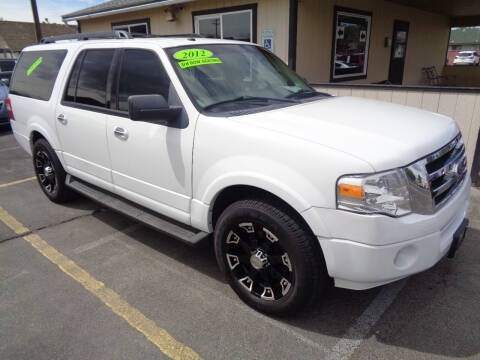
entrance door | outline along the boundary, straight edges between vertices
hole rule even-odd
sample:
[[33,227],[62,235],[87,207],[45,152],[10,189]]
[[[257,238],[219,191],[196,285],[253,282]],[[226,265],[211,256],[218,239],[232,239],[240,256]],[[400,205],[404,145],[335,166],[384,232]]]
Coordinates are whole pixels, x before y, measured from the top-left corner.
[[394,22],[394,27],[392,39],[391,56],[390,63],[389,76],[389,80],[392,84],[396,84],[401,85],[403,81],[404,68],[406,55],[409,26],[409,23],[404,21],[396,20]]

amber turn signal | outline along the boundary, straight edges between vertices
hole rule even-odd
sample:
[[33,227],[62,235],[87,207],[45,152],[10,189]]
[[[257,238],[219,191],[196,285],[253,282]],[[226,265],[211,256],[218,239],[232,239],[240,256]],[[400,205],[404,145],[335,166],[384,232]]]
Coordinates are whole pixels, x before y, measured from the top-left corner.
[[341,195],[349,197],[358,198],[364,198],[364,193],[363,188],[364,187],[360,186],[345,184],[339,184],[338,187],[338,193]]

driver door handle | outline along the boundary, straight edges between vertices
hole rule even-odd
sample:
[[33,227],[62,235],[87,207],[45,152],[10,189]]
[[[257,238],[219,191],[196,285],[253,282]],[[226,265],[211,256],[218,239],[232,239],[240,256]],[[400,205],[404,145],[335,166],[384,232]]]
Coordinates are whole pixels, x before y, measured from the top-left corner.
[[127,140],[128,138],[128,131],[120,127],[115,127],[114,129],[114,133],[117,137],[122,139],[123,140]]
[[67,118],[63,115],[65,114],[59,114],[57,117],[57,119],[60,123],[65,124],[67,123]]

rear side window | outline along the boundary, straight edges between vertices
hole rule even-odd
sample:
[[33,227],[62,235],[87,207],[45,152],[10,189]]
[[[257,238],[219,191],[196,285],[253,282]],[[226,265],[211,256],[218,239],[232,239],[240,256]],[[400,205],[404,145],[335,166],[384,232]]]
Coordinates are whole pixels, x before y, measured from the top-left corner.
[[60,68],[67,53],[67,50],[46,50],[44,51],[30,51],[22,53],[15,69],[10,90],[10,93],[13,94],[32,98],[47,101],[49,100]]
[[118,89],[118,109],[122,111],[128,111],[128,97],[132,95],[161,94],[168,102],[168,97],[170,84],[170,80],[161,62],[156,54],[148,50],[128,49],[124,52],[120,73]]
[[81,104],[99,107],[106,107],[107,82],[110,68],[115,50],[87,50],[84,54],[80,55],[77,59],[69,79],[64,100]]

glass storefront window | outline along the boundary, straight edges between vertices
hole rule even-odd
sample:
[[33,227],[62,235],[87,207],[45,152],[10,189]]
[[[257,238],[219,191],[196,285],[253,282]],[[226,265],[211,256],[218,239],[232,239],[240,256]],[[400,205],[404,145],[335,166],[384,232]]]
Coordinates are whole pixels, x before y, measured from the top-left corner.
[[335,8],[335,27],[333,43],[334,45],[332,63],[331,80],[334,81],[348,80],[362,78],[366,78],[367,74],[368,53],[370,37],[371,15],[363,12],[356,12],[353,10],[344,10],[339,8]]
[[194,16],[195,28],[195,32],[207,38],[213,38],[235,40],[250,42],[253,42],[252,29],[252,10],[243,10],[241,11],[220,13],[216,13]]
[[130,33],[137,34],[148,34],[150,33],[149,28],[149,21],[140,21],[136,20],[136,21],[121,23],[112,24],[112,30],[121,30],[126,31]]

